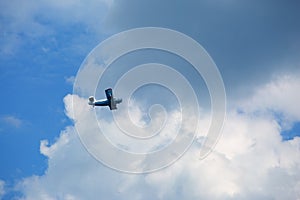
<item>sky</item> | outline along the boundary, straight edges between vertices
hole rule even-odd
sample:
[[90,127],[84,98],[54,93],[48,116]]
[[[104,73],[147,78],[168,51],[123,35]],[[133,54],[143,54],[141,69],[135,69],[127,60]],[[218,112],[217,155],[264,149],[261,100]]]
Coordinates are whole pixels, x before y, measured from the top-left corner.
[[[131,1],[109,0],[25,1],[0,1],[0,87],[1,91],[0,118],[0,199],[246,199],[300,199],[300,193],[300,93],[300,27],[299,14],[300,2],[295,0],[282,1],[278,0],[252,1],[241,0],[185,1],[175,0]],[[90,53],[98,45],[115,34],[135,28],[160,27],[181,32],[200,44],[210,56],[220,72],[226,92],[226,117],[215,147],[205,158],[199,159],[199,154],[210,125],[212,117],[210,96],[204,80],[185,60],[166,52],[148,49],[129,53],[112,63],[96,86],[95,97],[104,98],[104,89],[121,78],[123,74],[135,66],[147,63],[161,63],[172,67],[189,80],[200,106],[190,103],[182,104],[174,98],[181,92],[173,93],[169,88],[147,85],[138,89],[129,103],[123,102],[113,114],[106,108],[93,109],[87,106],[87,96],[77,91],[76,84],[92,84],[97,71],[90,71],[81,82],[76,79],[87,65],[100,71],[104,61]],[[192,133],[196,135],[190,148],[173,164],[150,173],[125,173],[113,166],[101,163],[82,140],[96,142],[99,123],[104,134],[114,145],[130,152],[146,152],[159,150],[174,141],[174,132],[180,128],[180,122],[184,122],[180,134],[188,136]],[[150,124],[157,126],[166,119],[166,127],[157,138],[148,142],[134,143],[118,133],[112,116],[130,133],[134,129],[128,122],[132,122],[140,128]],[[100,155],[110,159],[126,169],[144,170],[139,164],[131,163],[126,158],[109,151],[101,151]],[[181,83],[165,77],[178,91],[187,92]],[[180,120],[185,111],[190,112],[199,109],[200,116],[191,114],[184,120]],[[156,75],[138,74],[137,80],[145,81]],[[151,112],[151,105],[161,104],[165,110],[157,106],[157,112]],[[197,131],[188,129],[198,121]],[[165,155],[153,161],[168,160]],[[113,53],[118,51],[118,46],[110,49]],[[98,124],[91,123],[96,115]],[[122,88],[129,87],[131,79]]]

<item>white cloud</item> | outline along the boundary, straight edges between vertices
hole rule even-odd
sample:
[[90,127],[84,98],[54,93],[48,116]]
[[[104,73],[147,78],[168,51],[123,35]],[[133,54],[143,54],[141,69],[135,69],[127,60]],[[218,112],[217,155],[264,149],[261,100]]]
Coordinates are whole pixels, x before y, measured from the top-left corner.
[[23,120],[21,120],[21,119],[17,117],[12,115],[7,115],[9,116],[5,116],[0,119],[7,124],[16,128],[18,128],[23,124]]
[[[1,40],[0,38],[1,48],[0,53],[7,55],[14,54],[27,41],[43,37],[47,37],[50,39],[54,37],[55,33],[59,32],[61,27],[67,27],[76,24],[80,24],[84,26],[87,32],[92,32],[99,33],[102,29],[101,24],[107,11],[112,4],[114,0],[92,0],[87,3],[79,0],[73,1],[60,1],[56,0],[52,1],[41,1],[37,2],[33,0],[21,1],[13,0],[11,1],[0,1],[0,8],[1,16],[3,19],[1,22]],[[43,51],[47,50],[44,46]],[[81,37],[78,34],[77,39]]]
[[[295,92],[285,92],[289,91],[297,91],[299,79],[295,76],[292,80],[284,77],[273,82],[260,89],[252,99],[251,110],[246,102],[243,108],[249,112],[239,113],[234,109],[229,111],[222,136],[214,151],[203,160],[199,160],[199,146],[196,142],[186,154],[173,165],[157,172],[143,175],[136,175],[120,173],[104,166],[91,157],[83,147],[73,127],[67,127],[54,144],[50,145],[45,141],[41,141],[41,153],[48,157],[48,168],[44,175],[26,178],[18,184],[18,188],[24,195],[24,199],[151,199],[300,199],[300,137],[287,141],[282,141],[280,134],[281,128],[275,117],[261,113],[256,113],[257,109],[261,110],[269,108],[275,108],[288,115],[297,116],[299,113],[289,107],[299,95]],[[66,110],[69,117],[74,117],[71,111],[71,95],[65,97]],[[87,117],[85,109],[89,110],[85,102],[75,98],[76,105],[83,107],[82,116]],[[265,95],[271,94],[282,100],[266,101]],[[199,130],[204,130],[207,123],[203,123]],[[85,126],[91,126],[88,122]]]
[[257,90],[253,97],[246,101],[242,103],[242,108],[247,112],[251,113],[268,114],[272,115],[276,114],[278,117],[283,118],[283,128],[290,128],[290,125],[295,121],[300,121],[300,109],[299,105],[300,97],[300,93],[297,91],[300,91],[300,80],[297,73],[293,75],[285,75],[280,77],[276,77],[274,80]]

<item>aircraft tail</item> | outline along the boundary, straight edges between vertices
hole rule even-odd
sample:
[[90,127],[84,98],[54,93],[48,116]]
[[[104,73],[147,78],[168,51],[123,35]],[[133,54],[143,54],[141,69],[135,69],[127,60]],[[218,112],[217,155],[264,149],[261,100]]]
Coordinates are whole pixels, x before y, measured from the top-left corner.
[[95,100],[94,96],[90,96],[89,99],[88,105],[89,103],[89,105],[93,105],[94,107],[96,99]]

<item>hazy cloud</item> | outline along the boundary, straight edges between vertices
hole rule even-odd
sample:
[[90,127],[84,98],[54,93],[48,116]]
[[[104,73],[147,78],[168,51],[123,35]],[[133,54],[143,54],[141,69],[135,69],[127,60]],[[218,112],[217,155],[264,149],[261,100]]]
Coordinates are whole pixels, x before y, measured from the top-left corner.
[[18,128],[23,124],[23,120],[21,120],[21,119],[17,117],[12,115],[7,115],[9,116],[5,116],[1,118],[1,122],[2,121],[7,124],[16,128]]
[[147,26],[154,26],[170,28],[180,31],[190,36],[202,45],[212,57],[221,71],[225,84],[228,88],[227,95],[235,98],[246,95],[253,90],[253,86],[268,83],[274,73],[283,72],[287,72],[298,68],[290,63],[300,62],[298,54],[299,48],[300,22],[296,19],[300,18],[298,10],[299,2],[295,1],[287,3],[282,1],[224,1],[199,1],[195,0],[181,1],[174,1],[170,0],[164,1],[155,0],[151,1],[141,1],[137,0],[129,1],[120,1],[116,0],[110,9],[105,20],[106,26],[116,32],[132,28]]
[[73,85],[75,81],[75,76],[71,76],[69,77],[65,77],[66,84],[67,83],[71,85]]
[[132,28],[150,26],[165,27],[180,31],[190,36],[204,46],[219,67],[226,85],[231,88],[227,91],[228,95],[245,95],[252,91],[252,86],[268,82],[273,74],[282,71],[296,70],[298,66],[290,65],[280,65],[289,62],[299,62],[299,40],[300,30],[298,6],[300,2],[295,1],[288,3],[277,1],[257,1],[246,2],[234,1],[228,2],[198,1],[194,0],[184,1],[160,1],[156,0],[150,1],[144,1],[92,0],[88,2],[74,1],[47,1],[38,3],[31,0],[25,2],[13,1],[1,2],[1,8],[0,22],[3,27],[3,33],[0,41],[2,54],[12,54],[23,44],[24,40],[20,35],[24,36],[29,39],[47,37],[52,45],[56,39],[54,35],[60,31],[64,32],[67,26],[73,31],[80,31],[72,41],[72,50],[80,51],[86,45],[91,48],[89,41],[95,46],[95,42],[109,34]]
[[0,180],[0,199],[4,196],[5,192],[5,182],[2,180]]
[[[110,0],[93,0],[88,2],[76,1],[43,1],[37,2],[32,0],[22,1],[13,0],[8,2],[4,1],[0,1],[0,16],[1,36],[0,43],[2,47],[0,53],[6,55],[12,55],[18,51],[27,41],[32,41],[38,38],[45,38],[52,39],[52,43],[55,42],[55,35],[64,28],[76,25],[82,25],[86,32],[95,32],[99,34],[101,31],[101,24],[105,15],[105,14],[112,3]],[[77,34],[77,39],[81,38]],[[43,47],[43,51],[48,48]]]

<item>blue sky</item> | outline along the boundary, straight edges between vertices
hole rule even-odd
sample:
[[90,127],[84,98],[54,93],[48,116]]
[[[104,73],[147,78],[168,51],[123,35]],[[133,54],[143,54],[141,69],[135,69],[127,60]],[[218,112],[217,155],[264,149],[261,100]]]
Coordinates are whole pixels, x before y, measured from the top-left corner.
[[[299,101],[300,65],[299,55],[300,49],[300,2],[295,0],[285,1],[276,0],[256,1],[198,1],[194,0],[184,1],[143,1],[93,0],[85,2],[77,1],[47,1],[37,2],[32,0],[22,1],[0,1],[0,86],[1,92],[0,127],[0,198],[9,199],[14,196],[26,199],[39,199],[43,197],[51,199],[92,199],[96,196],[112,199],[129,198],[155,199],[162,198],[219,199],[218,194],[224,194],[229,199],[266,199],[278,196],[287,199],[294,199],[300,196],[299,188],[292,188],[300,185],[299,138],[300,109],[297,105]],[[273,158],[284,160],[276,167],[262,167],[266,173],[265,180],[254,181],[249,176],[241,184],[239,175],[232,175],[232,169],[216,154],[200,165],[191,161],[197,150],[191,152],[183,161],[174,167],[155,174],[138,177],[119,174],[96,163],[83,149],[73,129],[74,124],[68,108],[70,101],[67,95],[73,92],[73,80],[81,64],[90,51],[103,40],[116,33],[133,28],[146,26],[170,28],[181,32],[191,37],[204,47],[218,66],[226,88],[228,112],[228,128],[225,124],[224,134],[216,151],[224,155],[238,171],[253,169],[252,165],[242,166],[243,158],[247,158],[253,162],[265,160],[268,156],[267,152],[279,153]],[[75,173],[83,169],[96,171],[93,173],[84,173],[83,180],[88,180],[91,176],[100,177],[108,181],[107,188],[92,186],[74,191],[72,173],[65,175],[64,181],[58,189],[54,187],[65,167],[73,167]],[[228,176],[224,176],[232,190],[225,187],[223,181],[197,182],[190,173],[184,170],[184,161],[194,163],[186,166],[188,170],[198,170],[209,173],[205,165],[212,166],[215,162],[224,168],[216,169],[217,172],[228,172]],[[227,144],[243,145],[247,146],[250,140],[255,141],[260,150],[267,153],[254,160],[250,149],[231,149]],[[279,185],[267,185],[276,180],[276,176],[289,186],[277,194],[274,190]],[[216,192],[197,193],[193,183],[203,190],[212,184],[217,187]],[[261,192],[256,188],[238,188],[239,185],[257,184],[266,192]],[[139,63],[135,58],[141,56],[145,61],[152,60],[138,53],[125,62]],[[203,83],[193,76],[193,71],[185,71],[186,75],[196,83]],[[70,155],[64,165],[60,155]],[[167,185],[161,189],[157,186],[161,182]],[[275,133],[283,134],[279,142]],[[253,177],[261,173],[250,170]],[[48,140],[48,145],[44,146],[40,142]],[[179,63],[175,59],[167,62]],[[94,181],[101,186],[104,182]],[[269,140],[262,138],[264,133]],[[291,170],[296,176],[291,177]],[[156,59],[162,61],[157,54]],[[271,144],[278,145],[277,149]],[[206,176],[200,173],[199,177]]]

